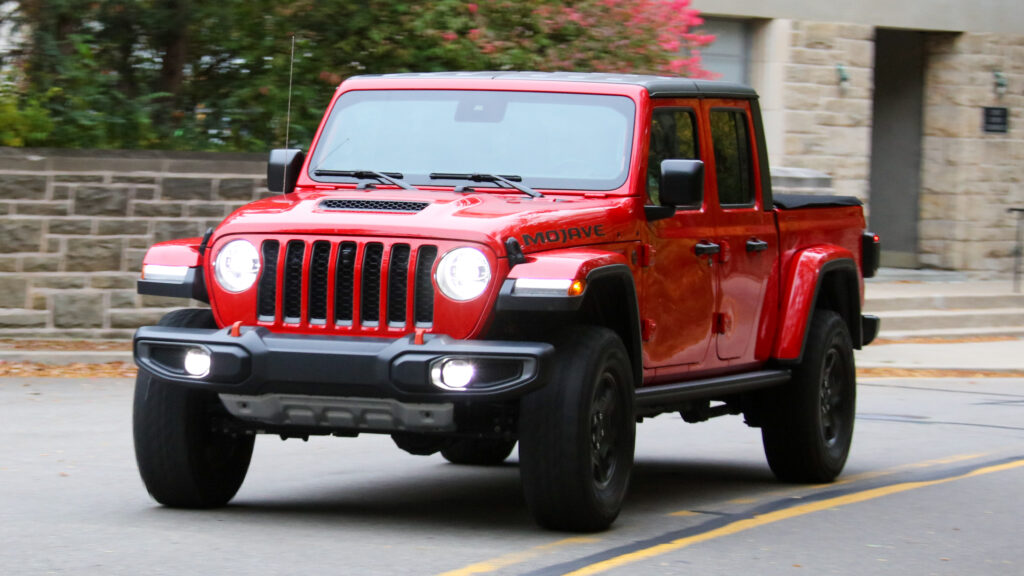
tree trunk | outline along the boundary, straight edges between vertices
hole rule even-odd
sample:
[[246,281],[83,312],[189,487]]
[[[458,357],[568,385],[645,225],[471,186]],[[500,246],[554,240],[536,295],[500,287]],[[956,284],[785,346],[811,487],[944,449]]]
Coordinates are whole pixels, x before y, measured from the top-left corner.
[[187,58],[188,26],[189,20],[188,16],[189,4],[188,0],[165,0],[164,5],[168,18],[166,22],[164,32],[160,37],[162,47],[163,59],[160,78],[160,91],[173,95],[168,99],[176,103],[180,94],[184,79],[184,69]]

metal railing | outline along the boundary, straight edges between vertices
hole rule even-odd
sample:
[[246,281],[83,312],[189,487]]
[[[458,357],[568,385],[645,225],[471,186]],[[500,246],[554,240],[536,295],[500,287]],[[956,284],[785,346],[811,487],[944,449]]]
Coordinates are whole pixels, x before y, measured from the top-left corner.
[[1024,258],[1024,207],[1014,207],[1007,210],[1011,213],[1016,213],[1017,218],[1016,235],[1016,242],[1014,252],[1013,283],[1013,289],[1014,293],[1020,292],[1022,265],[1022,258]]

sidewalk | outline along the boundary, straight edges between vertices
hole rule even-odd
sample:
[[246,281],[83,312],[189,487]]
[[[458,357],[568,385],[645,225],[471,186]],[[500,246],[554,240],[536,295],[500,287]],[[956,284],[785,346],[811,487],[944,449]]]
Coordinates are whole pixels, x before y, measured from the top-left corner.
[[122,351],[65,350],[37,350],[11,349],[0,346],[0,362],[24,362],[53,365],[84,364],[103,364],[113,362],[133,363],[130,345],[126,343],[126,350]]
[[959,273],[951,272],[912,271],[898,272],[891,269],[881,269],[877,277],[865,280],[865,297],[869,299],[927,297],[984,296],[1009,295],[1013,294],[1011,280],[996,280],[974,281],[968,280]]
[[874,344],[854,353],[857,368],[884,368],[948,370],[997,371],[1024,371],[1024,339],[1016,338],[1011,340],[975,342],[927,343],[888,343]]

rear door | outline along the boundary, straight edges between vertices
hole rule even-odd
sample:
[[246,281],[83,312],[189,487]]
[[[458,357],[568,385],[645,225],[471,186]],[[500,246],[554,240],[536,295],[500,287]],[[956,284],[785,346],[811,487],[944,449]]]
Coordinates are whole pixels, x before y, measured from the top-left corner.
[[744,100],[710,99],[702,102],[707,133],[705,139],[711,142],[710,164],[705,166],[715,177],[709,179],[708,201],[715,223],[715,241],[720,247],[716,270],[718,289],[716,295],[715,337],[717,357],[722,360],[754,361],[757,338],[771,338],[768,334],[758,335],[759,327],[770,326],[769,318],[774,312],[772,302],[766,303],[766,292],[778,258],[777,234],[772,211],[765,209],[750,101]]

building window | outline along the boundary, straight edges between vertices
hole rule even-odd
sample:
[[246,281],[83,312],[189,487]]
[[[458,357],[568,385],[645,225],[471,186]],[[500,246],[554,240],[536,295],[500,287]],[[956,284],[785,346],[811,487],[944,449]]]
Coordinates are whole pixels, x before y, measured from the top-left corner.
[[700,32],[715,35],[715,40],[709,45],[701,50],[702,64],[705,69],[719,75],[718,80],[749,84],[750,80],[749,70],[751,35],[751,27],[749,21],[717,18],[706,18]]

